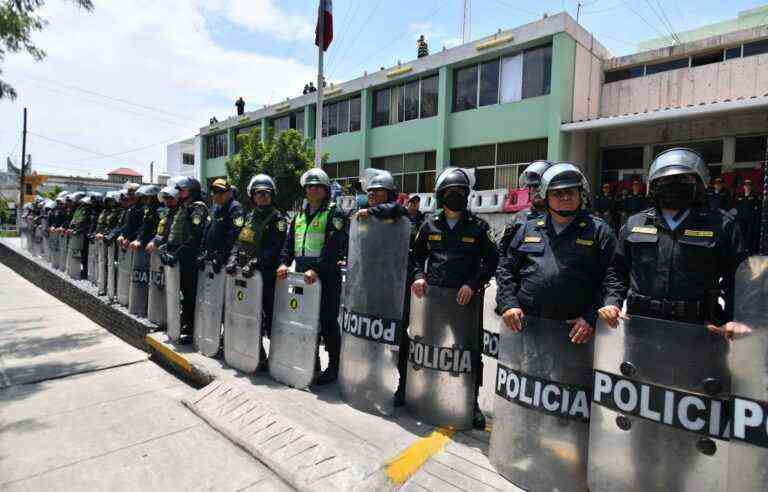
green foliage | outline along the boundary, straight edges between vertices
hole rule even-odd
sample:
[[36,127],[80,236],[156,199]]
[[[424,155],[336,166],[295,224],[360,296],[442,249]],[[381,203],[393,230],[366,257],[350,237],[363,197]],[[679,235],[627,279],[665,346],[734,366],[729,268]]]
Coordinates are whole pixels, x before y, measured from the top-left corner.
[[42,196],[49,199],[54,200],[56,199],[58,194],[64,191],[62,187],[58,185],[55,185],[52,190],[45,192],[42,193]]
[[[47,25],[47,21],[34,13],[45,5],[45,0],[6,0],[0,4],[0,62],[4,60],[5,54],[23,51],[32,56],[36,61],[40,61],[46,56],[45,52],[34,44],[31,38],[34,33],[41,30]],[[0,99],[7,98],[15,99],[17,95],[15,89],[9,84],[0,79]],[[93,11],[93,4],[91,0],[70,0],[75,5],[87,11]]]
[[4,197],[0,196],[0,223],[5,224],[12,221],[11,213],[10,208],[7,201]]
[[[292,129],[283,132],[276,138],[271,130],[266,142],[260,142],[260,130],[253,130],[250,134],[239,136],[240,152],[227,162],[226,166],[229,180],[240,190],[239,200],[246,206],[251,206],[247,193],[247,186],[251,178],[256,174],[263,173],[272,177],[277,187],[276,206],[286,211],[304,196],[300,183],[300,176],[314,165],[314,151],[300,133]],[[327,161],[327,155],[323,155],[323,162]]]

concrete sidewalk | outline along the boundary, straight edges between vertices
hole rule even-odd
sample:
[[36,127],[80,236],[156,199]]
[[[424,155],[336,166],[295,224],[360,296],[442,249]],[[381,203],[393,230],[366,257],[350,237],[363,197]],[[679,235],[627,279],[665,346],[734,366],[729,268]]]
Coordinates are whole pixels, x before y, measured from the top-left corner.
[[0,490],[49,490],[53,491],[108,490],[292,490],[268,468],[231,443],[182,406],[181,399],[193,397],[196,391],[149,360],[147,354],[130,346],[0,264],[0,442]]

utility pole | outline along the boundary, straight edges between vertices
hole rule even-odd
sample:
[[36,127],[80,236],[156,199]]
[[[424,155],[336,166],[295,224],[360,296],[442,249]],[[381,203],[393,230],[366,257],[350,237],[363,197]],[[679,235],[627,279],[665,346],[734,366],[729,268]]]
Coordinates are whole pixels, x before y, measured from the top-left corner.
[[320,0],[318,10],[318,24],[319,38],[320,42],[318,48],[318,65],[316,115],[316,120],[315,125],[316,129],[315,142],[315,168],[322,168],[322,127],[323,109],[324,81],[324,52],[325,22],[325,16],[323,10],[323,1]]
[[21,228],[21,220],[24,203],[25,191],[25,176],[26,154],[27,124],[27,110],[26,106],[23,110],[23,122],[22,145],[22,154],[20,170],[20,180],[19,203],[17,210],[17,228]]
[[462,19],[461,32],[462,44],[466,43],[468,39],[471,39],[471,9],[470,0],[464,0],[463,12]]
[[580,11],[583,3],[579,2],[577,4],[577,13],[576,18],[577,24],[579,23],[580,15]]
[[150,178],[149,182],[150,184],[154,182],[154,161],[151,161],[150,164]]

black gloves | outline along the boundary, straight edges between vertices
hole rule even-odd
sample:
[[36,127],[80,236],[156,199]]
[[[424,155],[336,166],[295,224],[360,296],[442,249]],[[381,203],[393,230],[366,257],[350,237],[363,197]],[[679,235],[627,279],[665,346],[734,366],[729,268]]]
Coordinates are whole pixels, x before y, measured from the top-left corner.
[[161,263],[166,266],[172,267],[176,265],[177,261],[177,257],[175,255],[168,253],[162,253],[160,256]]
[[235,260],[232,260],[226,265],[225,270],[227,274],[232,275],[236,274],[237,270],[237,264]]

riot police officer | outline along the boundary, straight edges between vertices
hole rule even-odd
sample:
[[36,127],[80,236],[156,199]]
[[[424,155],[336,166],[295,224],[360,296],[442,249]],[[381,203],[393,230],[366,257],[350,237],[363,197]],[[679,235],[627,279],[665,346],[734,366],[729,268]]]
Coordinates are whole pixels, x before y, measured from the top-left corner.
[[762,206],[761,198],[754,192],[752,180],[746,179],[743,184],[743,192],[737,194],[734,200],[734,207],[737,221],[743,234],[745,247],[749,254],[754,254],[758,251],[759,243],[760,229]]
[[592,210],[595,215],[603,220],[613,227],[615,226],[615,204],[616,202],[612,192],[612,186],[608,183],[604,183],[601,188],[601,191],[594,197]]
[[173,186],[166,186],[159,191],[158,195],[158,199],[162,201],[163,206],[157,209],[157,215],[158,221],[154,236],[148,243],[145,249],[148,254],[152,254],[167,243],[171,225],[179,206],[179,190]]
[[[733,318],[733,286],[735,270],[746,254],[740,229],[731,215],[708,206],[705,188],[709,175],[707,165],[699,154],[691,149],[675,148],[662,153],[652,163],[649,174],[649,194],[654,206],[629,218],[619,235],[618,245],[606,277],[604,307],[600,309],[600,316],[611,326],[617,326],[620,318],[627,318],[622,311],[622,303],[627,300],[627,314],[681,322],[706,324],[711,331],[730,337],[739,330],[739,325],[731,322]],[[724,297],[724,310],[719,303],[719,297]]]
[[408,199],[407,209],[408,213],[407,217],[411,223],[413,233],[413,237],[415,240],[415,235],[419,230],[425,219],[424,213],[420,211],[421,198],[417,195],[413,195]]
[[125,191],[121,196],[121,205],[124,209],[120,221],[120,226],[117,232],[117,244],[124,250],[128,248],[129,243],[136,239],[141,224],[142,216],[142,206],[138,202],[139,198],[136,193],[140,186],[134,183],[130,183],[126,185]]
[[116,218],[119,218],[119,215],[115,213],[117,202],[117,196],[115,191],[109,191],[104,195],[103,202],[103,206],[101,211],[97,217],[95,223],[95,227],[93,231],[93,237],[98,241],[102,240],[105,234],[115,226]]
[[505,325],[514,331],[522,330],[522,320],[526,314],[549,319],[565,321],[572,325],[570,336],[572,343],[584,343],[592,337],[597,317],[598,301],[604,277],[616,244],[616,240],[609,225],[601,219],[590,215],[584,208],[588,185],[581,171],[572,163],[557,163],[545,172],[539,194],[546,207],[545,215],[529,219],[511,238],[508,246],[502,251],[497,274],[497,303]]
[[208,209],[203,200],[200,183],[197,179],[190,177],[184,177],[176,183],[181,203],[170,227],[166,251],[161,258],[164,265],[173,266],[179,263],[181,278],[181,334],[180,343],[187,344],[192,342],[196,297],[197,275],[196,261],[208,215]]
[[642,182],[637,177],[632,181],[631,190],[622,200],[621,207],[621,211],[623,215],[623,221],[626,221],[631,216],[645,210],[648,206],[648,202],[646,197],[642,192]]
[[504,251],[517,230],[530,219],[543,216],[546,210],[545,202],[538,193],[543,173],[552,166],[552,162],[545,160],[537,160],[527,166],[520,176],[521,183],[528,189],[529,206],[521,210],[513,215],[511,220],[504,228],[499,245],[499,251]]
[[140,208],[141,221],[135,239],[131,242],[130,247],[134,250],[144,249],[155,236],[159,220],[158,211],[160,204],[157,197],[160,191],[159,185],[143,185],[135,192],[138,199],[138,205]]
[[[226,267],[227,274],[234,275],[240,269],[243,277],[250,278],[258,270],[262,276],[262,308],[263,312],[262,321],[263,333],[270,334],[273,312],[276,271],[280,263],[280,254],[284,244],[288,228],[288,218],[283,212],[276,208],[273,202],[276,192],[275,184],[271,177],[265,174],[259,174],[252,178],[248,186],[248,193],[253,209],[245,218]],[[260,360],[266,361],[265,351],[261,347],[262,355]]]
[[81,252],[82,269],[80,274],[82,278],[87,278],[87,260],[88,254],[87,241],[86,237],[90,230],[92,219],[89,208],[90,199],[85,192],[76,192],[71,195],[73,206],[73,212],[72,217],[67,227],[66,234],[70,236],[82,236],[84,240]]
[[724,186],[724,180],[720,177],[712,179],[712,187],[707,192],[707,198],[710,208],[717,210],[730,211],[732,206],[732,199],[731,194]]
[[214,181],[211,187],[211,197],[213,205],[208,218],[198,259],[198,264],[201,270],[205,268],[205,262],[210,261],[215,273],[219,273],[222,267],[226,265],[232,248],[241,228],[244,224],[244,213],[241,205],[234,197],[233,188],[226,180],[221,178]]
[[[485,221],[468,210],[468,200],[472,182],[465,170],[455,168],[446,168],[437,179],[435,193],[441,210],[425,221],[416,238],[412,258],[412,293],[422,298],[428,286],[459,288],[456,302],[460,305],[468,305],[474,295],[482,296],[486,285],[492,277],[498,264],[498,252],[490,234],[490,227]],[[480,429],[485,429],[485,418],[476,402],[475,408],[474,427]],[[481,386],[480,351],[476,350],[476,359],[472,365],[478,368],[476,386]],[[482,329],[482,323],[478,322],[478,329]],[[481,310],[479,320],[483,320]]]
[[277,271],[277,278],[283,279],[287,278],[289,267],[295,259],[297,272],[303,272],[306,283],[312,285],[319,278],[322,283],[320,323],[322,336],[329,355],[329,366],[318,378],[316,382],[321,385],[336,381],[338,372],[341,336],[338,321],[338,314],[341,292],[341,274],[338,262],[345,257],[348,238],[345,214],[330,199],[330,179],[322,169],[312,169],[302,174],[301,185],[305,191],[307,203],[291,222],[281,254],[281,264]]

